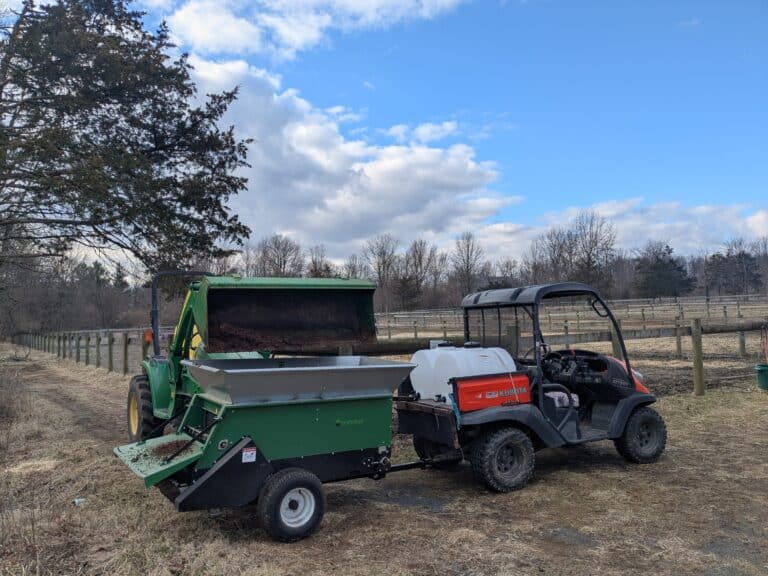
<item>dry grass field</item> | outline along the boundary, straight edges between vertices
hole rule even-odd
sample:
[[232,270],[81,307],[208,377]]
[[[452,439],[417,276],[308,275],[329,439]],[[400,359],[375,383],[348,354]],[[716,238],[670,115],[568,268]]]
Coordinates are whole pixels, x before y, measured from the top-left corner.
[[[736,359],[736,337],[705,337],[707,396],[692,397],[690,359],[672,360],[673,341],[630,341],[630,351],[651,388],[663,394],[657,406],[668,421],[669,447],[659,464],[643,466],[625,464],[609,443],[538,452],[536,477],[525,490],[505,495],[492,494],[473,483],[467,466],[451,472],[415,470],[392,475],[382,481],[358,480],[328,486],[328,511],[317,535],[291,545],[272,543],[257,526],[251,509],[179,514],[157,490],[148,490],[110,454],[112,446],[125,441],[124,406],[128,379],[37,352],[22,360],[13,360],[10,345],[0,347],[0,574],[150,574],[155,575],[264,574],[415,574],[419,575],[542,574],[653,574],[760,575],[768,573],[768,396],[756,388],[753,361]],[[397,460],[413,458],[408,437],[395,438]],[[750,354],[756,353],[756,338],[750,334]]]

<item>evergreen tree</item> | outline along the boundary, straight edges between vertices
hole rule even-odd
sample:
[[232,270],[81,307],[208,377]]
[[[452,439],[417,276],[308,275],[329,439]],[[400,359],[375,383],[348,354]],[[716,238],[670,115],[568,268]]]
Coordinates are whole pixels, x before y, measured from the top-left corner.
[[635,288],[637,296],[645,298],[658,297],[682,296],[692,291],[694,280],[688,274],[683,260],[675,257],[670,246],[662,242],[649,241],[636,260],[635,269]]
[[237,245],[250,231],[227,209],[226,200],[246,187],[246,179],[234,174],[246,164],[247,141],[236,140],[232,127],[222,129],[217,125],[236,95],[236,90],[210,96],[199,108],[192,105],[196,92],[186,54],[175,58],[165,24],[155,34],[144,30],[139,12],[130,9],[127,0],[62,0],[42,7],[28,0],[0,32],[0,244],[0,262],[21,262],[47,255],[62,255],[78,244],[91,249],[118,248],[133,255],[150,268],[184,265],[193,255],[218,256],[228,252],[220,244]]
[[129,288],[129,284],[126,279],[127,272],[122,264],[118,263],[116,266],[112,276],[112,285],[116,290],[123,291],[127,290]]

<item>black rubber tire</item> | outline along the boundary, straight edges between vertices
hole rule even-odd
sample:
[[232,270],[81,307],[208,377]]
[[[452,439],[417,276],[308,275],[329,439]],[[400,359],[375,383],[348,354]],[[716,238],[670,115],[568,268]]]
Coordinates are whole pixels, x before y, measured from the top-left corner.
[[[324,514],[326,503],[325,495],[320,481],[317,476],[306,470],[299,468],[289,468],[278,471],[268,478],[261,490],[257,503],[257,513],[259,521],[266,532],[272,539],[283,542],[294,542],[307,537],[313,533],[321,522]],[[283,499],[291,491],[298,488],[302,488],[311,492],[314,497],[315,506],[313,512],[306,522],[299,526],[290,526],[282,519],[280,510]]]
[[667,433],[665,422],[660,414],[651,408],[647,407],[639,407],[631,414],[626,423],[623,435],[613,441],[619,454],[629,462],[645,464],[656,462],[664,451],[666,445]]
[[[127,403],[127,414],[128,434],[130,442],[135,442],[162,435],[162,429],[155,430],[161,422],[161,420],[156,419],[153,414],[151,394],[148,378],[144,373],[133,377],[130,382],[129,387]],[[137,425],[134,429],[131,422],[132,402],[135,398],[138,415]]]
[[420,460],[428,460],[443,457],[448,454],[451,454],[452,458],[447,458],[433,464],[433,467],[437,469],[447,469],[457,467],[461,462],[463,458],[462,454],[460,450],[456,450],[433,441],[414,435],[413,440],[414,449]]
[[476,440],[473,446],[470,460],[475,478],[491,489],[498,492],[508,492],[522,488],[530,479],[533,475],[535,466],[535,454],[533,445],[528,434],[519,429],[511,427],[507,427],[490,431]]

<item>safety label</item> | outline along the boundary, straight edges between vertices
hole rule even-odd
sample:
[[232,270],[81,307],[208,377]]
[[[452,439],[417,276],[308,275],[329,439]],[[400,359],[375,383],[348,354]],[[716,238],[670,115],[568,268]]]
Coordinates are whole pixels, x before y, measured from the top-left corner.
[[247,447],[242,450],[242,463],[252,463],[256,462],[257,451],[257,447]]

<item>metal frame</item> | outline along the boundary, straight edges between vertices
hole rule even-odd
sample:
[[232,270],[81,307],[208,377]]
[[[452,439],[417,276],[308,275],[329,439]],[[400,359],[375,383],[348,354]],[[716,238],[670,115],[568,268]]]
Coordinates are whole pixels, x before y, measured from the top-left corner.
[[481,318],[484,331],[485,323],[485,309],[496,309],[499,316],[501,308],[521,308],[529,315],[532,321],[534,356],[536,364],[536,373],[532,386],[538,385],[537,404],[542,413],[544,404],[544,379],[541,348],[546,345],[539,320],[540,305],[542,300],[581,296],[591,296],[594,309],[596,302],[600,304],[611,322],[622,352],[622,358],[626,367],[626,378],[630,385],[634,385],[630,362],[619,324],[609,307],[594,288],[584,284],[574,283],[556,284],[509,289],[493,290],[469,295],[464,298],[462,303],[464,318],[464,336],[466,341],[470,341],[469,310],[481,310]]
[[212,273],[205,271],[167,270],[163,270],[158,272],[153,276],[151,286],[151,307],[150,318],[152,334],[153,356],[157,357],[161,355],[159,336],[159,322],[158,285],[160,278],[172,276],[178,277],[181,276],[215,276]]

